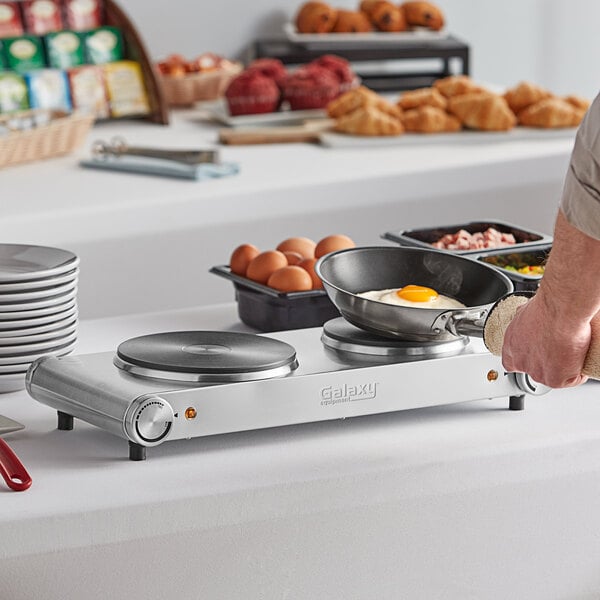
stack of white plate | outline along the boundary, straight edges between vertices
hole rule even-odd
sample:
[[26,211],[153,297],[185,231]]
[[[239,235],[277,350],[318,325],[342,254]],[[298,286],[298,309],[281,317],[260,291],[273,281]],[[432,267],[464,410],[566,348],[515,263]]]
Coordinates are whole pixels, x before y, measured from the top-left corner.
[[0,393],[22,389],[25,384],[25,373],[32,362],[44,355],[62,356],[71,352],[76,343],[78,315],[76,294],[77,290],[79,257],[69,251],[48,247],[11,244],[0,244]]

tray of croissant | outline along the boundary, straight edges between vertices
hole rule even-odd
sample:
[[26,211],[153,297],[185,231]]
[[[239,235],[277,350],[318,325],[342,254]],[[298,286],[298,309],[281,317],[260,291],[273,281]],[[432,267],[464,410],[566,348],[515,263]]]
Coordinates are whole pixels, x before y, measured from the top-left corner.
[[467,76],[460,75],[438,79],[431,87],[403,92],[396,101],[391,101],[362,86],[347,92],[331,102],[327,107],[332,127],[320,135],[320,143],[330,147],[350,147],[411,145],[422,143],[481,143],[533,139],[572,138],[589,105],[589,100],[574,95],[560,97],[533,83],[523,82],[501,94],[478,84]]

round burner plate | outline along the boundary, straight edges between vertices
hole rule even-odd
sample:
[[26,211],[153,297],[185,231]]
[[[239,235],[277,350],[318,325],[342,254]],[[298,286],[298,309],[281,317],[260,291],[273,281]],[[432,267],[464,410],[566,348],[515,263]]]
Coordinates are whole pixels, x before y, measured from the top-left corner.
[[460,337],[447,341],[423,342],[398,340],[381,337],[356,327],[341,317],[325,322],[321,339],[325,346],[339,352],[382,357],[393,359],[415,360],[455,355],[460,353],[468,343],[468,337]]
[[275,339],[244,333],[215,331],[181,331],[142,336],[130,339],[120,344],[113,363],[122,370],[137,376],[179,381],[202,382],[232,382],[256,380],[287,375],[298,366],[295,349],[290,345]]

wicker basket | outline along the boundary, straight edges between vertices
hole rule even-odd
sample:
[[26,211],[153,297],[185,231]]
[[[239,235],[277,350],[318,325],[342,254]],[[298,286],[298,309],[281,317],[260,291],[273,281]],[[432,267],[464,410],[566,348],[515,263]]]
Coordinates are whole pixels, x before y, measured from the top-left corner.
[[[51,119],[48,124],[24,131],[12,132],[0,137],[0,168],[12,165],[68,154],[83,144],[88,133],[94,122],[94,116],[89,114],[52,112]],[[16,114],[0,116],[0,124],[6,122],[15,117]],[[18,116],[26,116],[34,111],[30,111],[26,113],[18,113]]]
[[171,106],[190,106],[199,101],[218,99],[223,95],[230,81],[242,71],[243,65],[235,63],[234,67],[212,71],[190,74],[180,77],[165,75],[160,75],[161,84],[167,104]]

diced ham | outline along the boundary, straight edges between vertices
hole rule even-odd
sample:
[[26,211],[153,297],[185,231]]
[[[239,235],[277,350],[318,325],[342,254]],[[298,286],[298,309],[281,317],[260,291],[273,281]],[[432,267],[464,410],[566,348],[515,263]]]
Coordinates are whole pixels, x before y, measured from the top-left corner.
[[467,231],[462,229],[452,234],[446,234],[437,241],[432,244],[433,248],[451,250],[468,250],[492,248],[497,248],[517,244],[513,234],[500,232],[492,227],[483,232],[476,232],[472,234]]

